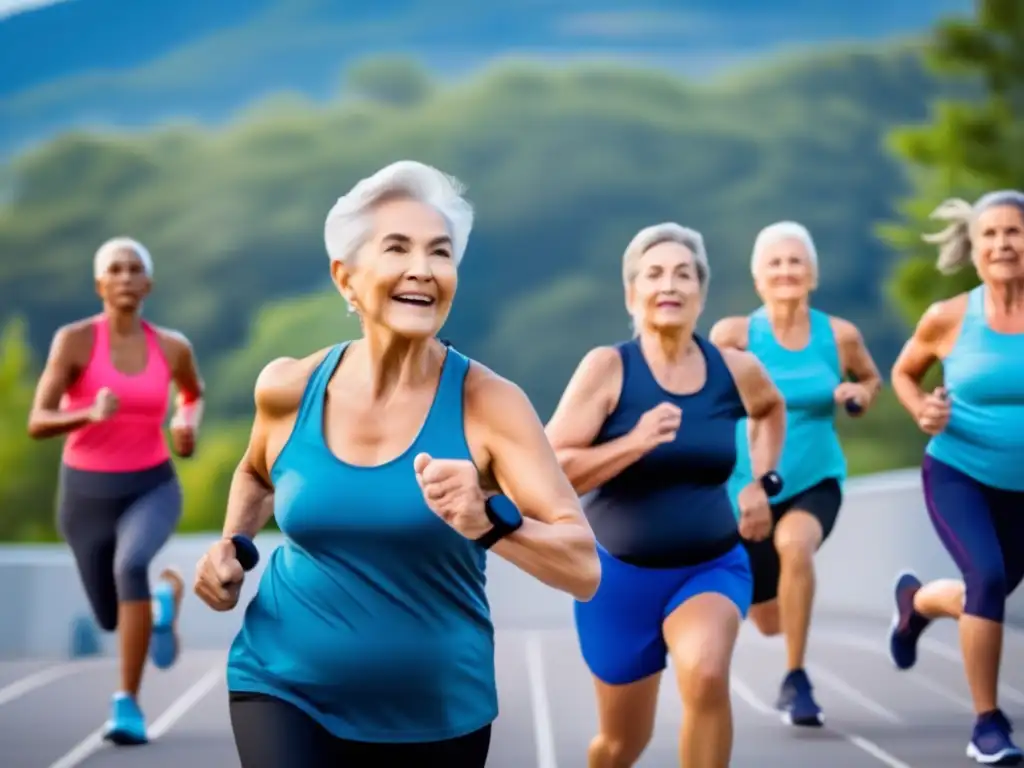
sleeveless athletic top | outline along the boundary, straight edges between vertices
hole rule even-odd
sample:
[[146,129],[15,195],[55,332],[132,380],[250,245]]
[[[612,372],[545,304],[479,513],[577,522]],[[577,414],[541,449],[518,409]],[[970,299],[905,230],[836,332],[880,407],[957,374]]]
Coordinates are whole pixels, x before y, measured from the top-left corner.
[[164,432],[172,374],[162,350],[155,330],[147,323],[142,323],[147,349],[146,369],[135,375],[124,374],[114,367],[111,357],[110,334],[107,319],[99,316],[94,323],[94,342],[89,362],[79,378],[70,386],[62,400],[61,410],[77,410],[90,408],[99,390],[106,387],[115,393],[119,401],[118,411],[105,422],[87,424],[69,433],[63,446],[63,463],[73,469],[102,472],[132,472],[152,468],[169,460],[170,456]]
[[1024,453],[1024,334],[1007,334],[996,332],[989,327],[984,310],[985,286],[979,286],[970,292],[961,330],[952,350],[943,361],[944,381],[951,399],[950,419],[945,430],[931,439],[926,449],[928,454],[986,485],[1005,490],[1024,491],[1024,474],[1021,470],[1021,457]]
[[485,587],[485,551],[453,530],[426,506],[414,475],[413,458],[423,451],[436,458],[471,459],[463,428],[463,384],[471,361],[449,346],[434,401],[421,429],[411,446],[395,459],[375,467],[354,466],[341,461],[327,448],[322,431],[325,391],[348,343],[334,347],[310,376],[290,438],[272,467],[276,518],[285,540],[271,555],[228,658],[228,690],[268,694],[297,706],[338,738],[369,742],[414,742],[444,740],[468,734],[492,722],[497,716],[493,629]]
[[623,379],[618,404],[602,425],[594,444],[599,445],[629,434],[644,413],[667,400],[682,408],[681,424],[674,441],[660,445],[592,493],[585,503],[586,514],[599,543],[611,555],[626,562],[649,567],[679,567],[703,563],[725,554],[739,542],[737,527],[725,486],[736,460],[735,427],[745,411],[734,381],[718,349],[695,333],[694,339],[706,361],[707,377],[702,389],[686,396],[670,393],[656,382],[637,339],[616,345],[623,365]]
[[[835,427],[836,406],[833,393],[842,380],[839,352],[828,315],[815,310],[810,310],[810,332],[807,346],[796,351],[785,348],[776,340],[766,311],[763,307],[750,314],[748,330],[748,350],[757,357],[785,399],[787,420],[785,441],[778,470],[783,480],[783,491],[771,500],[773,504],[785,501],[828,479],[844,482],[847,470],[846,462]],[[736,505],[741,490],[753,480],[746,418],[737,427],[736,436],[738,456],[734,473],[729,482],[730,497]]]

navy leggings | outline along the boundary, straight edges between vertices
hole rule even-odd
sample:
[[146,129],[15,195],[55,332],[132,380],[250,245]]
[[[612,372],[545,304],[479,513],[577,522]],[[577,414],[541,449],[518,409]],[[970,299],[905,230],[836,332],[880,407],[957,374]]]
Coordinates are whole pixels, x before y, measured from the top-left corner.
[[992,488],[930,456],[926,456],[923,465],[923,481],[926,505],[937,534],[962,573],[966,589],[964,613],[998,622],[1003,622],[1006,599],[1024,579],[1024,493]]
[[150,600],[149,569],[151,562],[175,530],[182,511],[182,494],[171,461],[153,468],[135,472],[89,472],[61,465],[57,526],[72,550],[83,586],[97,622],[107,632],[117,628],[118,602]]

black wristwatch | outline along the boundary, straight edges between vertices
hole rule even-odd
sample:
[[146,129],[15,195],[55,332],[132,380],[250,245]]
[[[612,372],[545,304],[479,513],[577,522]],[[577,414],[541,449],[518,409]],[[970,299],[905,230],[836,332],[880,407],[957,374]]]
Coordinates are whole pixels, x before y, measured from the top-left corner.
[[486,533],[474,541],[485,549],[489,549],[499,541],[520,528],[523,523],[522,515],[514,503],[504,495],[495,495],[488,498],[485,502],[485,512],[493,527]]
[[762,475],[759,481],[764,491],[769,498],[776,496],[783,490],[783,481],[781,476],[776,471],[772,470]]

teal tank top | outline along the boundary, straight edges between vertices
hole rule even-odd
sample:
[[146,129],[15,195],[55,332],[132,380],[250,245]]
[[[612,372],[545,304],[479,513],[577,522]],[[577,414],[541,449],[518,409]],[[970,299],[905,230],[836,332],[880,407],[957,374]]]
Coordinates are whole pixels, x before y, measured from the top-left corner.
[[440,741],[471,733],[494,721],[498,711],[494,663],[494,635],[485,588],[485,551],[450,528],[425,505],[412,468],[415,455],[424,451],[437,458],[471,459],[463,428],[463,383],[471,361],[449,346],[432,407],[416,439],[402,455],[377,467],[352,466],[340,460],[327,448],[322,429],[326,388],[348,344],[334,347],[309,378],[292,434],[270,471],[275,488],[275,515],[285,542],[273,551],[229,653],[227,679],[229,691],[272,695],[299,708],[338,738],[376,743]]
[[1024,474],[1021,470],[1021,456],[1024,451],[1024,334],[1005,334],[994,331],[988,326],[984,308],[984,286],[979,286],[970,292],[960,332],[952,350],[942,362],[945,384],[950,396],[950,418],[945,430],[931,439],[926,448],[927,454],[988,486],[1011,491],[1024,491]]
[[[811,309],[809,341],[803,349],[795,351],[785,348],[776,339],[764,307],[750,314],[748,330],[748,350],[757,357],[785,399],[787,416],[786,435],[778,471],[783,478],[783,491],[771,500],[773,504],[787,500],[828,479],[835,479],[841,484],[846,480],[846,462],[835,428],[834,390],[842,381],[840,359],[829,316]],[[753,480],[746,418],[736,426],[737,462],[728,487],[735,510],[740,491]]]

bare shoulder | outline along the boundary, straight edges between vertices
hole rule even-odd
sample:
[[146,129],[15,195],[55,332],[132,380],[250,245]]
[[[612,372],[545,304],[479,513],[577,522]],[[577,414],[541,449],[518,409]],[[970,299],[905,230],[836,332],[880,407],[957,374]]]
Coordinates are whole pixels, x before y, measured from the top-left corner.
[[708,336],[709,341],[719,348],[732,348],[740,350],[746,349],[748,345],[749,317],[745,316],[730,316],[721,319],[714,324]]
[[303,358],[281,357],[274,359],[265,366],[258,375],[254,390],[254,397],[257,411],[268,416],[280,416],[292,413],[298,409],[310,377],[315,369],[324,359],[332,348],[328,347]]
[[767,377],[764,367],[754,354],[745,350],[727,347],[720,350],[723,359],[737,385],[741,387],[746,383],[759,382]]
[[968,293],[963,293],[951,298],[933,303],[923,314],[914,333],[922,342],[939,343],[946,339],[959,328],[965,314],[968,302]]
[[170,351],[181,354],[192,354],[193,350],[192,344],[182,332],[172,329],[155,326],[152,327],[158,338],[163,346]]
[[501,376],[481,363],[471,360],[464,384],[464,402],[467,414],[489,422],[506,418],[520,418],[527,411],[536,415],[531,402],[522,388],[507,378]]
[[91,353],[95,337],[94,327],[96,318],[85,318],[59,327],[55,332],[52,339],[50,351],[50,358],[64,363],[75,364],[86,364]]
[[857,326],[852,322],[843,318],[829,315],[828,318],[832,331],[837,343],[843,346],[857,344],[861,343],[862,335]]

